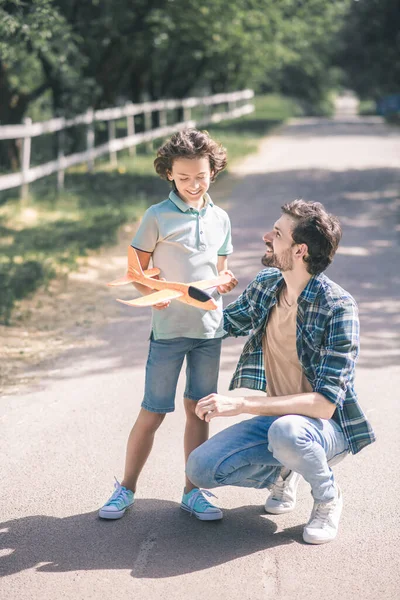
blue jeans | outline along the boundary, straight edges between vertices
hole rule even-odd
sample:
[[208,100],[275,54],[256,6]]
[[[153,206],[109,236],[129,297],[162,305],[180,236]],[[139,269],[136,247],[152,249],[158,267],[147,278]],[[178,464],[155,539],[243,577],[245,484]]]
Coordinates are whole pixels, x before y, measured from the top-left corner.
[[162,414],[174,411],[174,405],[177,384],[184,360],[186,356],[186,384],[184,397],[196,401],[212,393],[216,393],[217,389],[222,338],[198,339],[181,337],[172,339],[150,340],[149,354],[146,366],[145,390],[142,407],[149,411]]
[[331,467],[347,456],[349,449],[347,441],[340,427],[335,421],[318,419],[297,415],[287,415],[280,417],[268,417],[260,416],[236,424],[219,433],[193,451],[188,460],[186,471],[189,478],[196,486],[207,488],[213,488],[224,485],[259,488],[271,488],[276,481],[283,466],[300,474],[310,485],[314,499],[319,502],[328,502],[335,497],[334,479]]

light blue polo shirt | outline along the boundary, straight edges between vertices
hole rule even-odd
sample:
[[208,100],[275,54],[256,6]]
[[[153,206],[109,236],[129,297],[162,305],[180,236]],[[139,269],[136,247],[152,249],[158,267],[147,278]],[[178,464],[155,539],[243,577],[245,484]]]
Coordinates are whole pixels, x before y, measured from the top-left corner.
[[[139,227],[132,241],[132,246],[139,250],[152,253],[153,265],[161,270],[160,276],[167,280],[186,283],[217,277],[217,256],[226,256],[232,253],[231,230],[230,221],[226,212],[214,204],[207,193],[204,197],[207,204],[199,211],[184,202],[175,192],[171,191],[168,199],[152,206],[146,211]],[[215,297],[219,307],[212,311],[201,310],[173,299],[167,309],[160,311],[152,310],[152,330],[154,339],[169,339],[177,337],[183,337],[203,339],[223,337],[222,299],[217,293]]]

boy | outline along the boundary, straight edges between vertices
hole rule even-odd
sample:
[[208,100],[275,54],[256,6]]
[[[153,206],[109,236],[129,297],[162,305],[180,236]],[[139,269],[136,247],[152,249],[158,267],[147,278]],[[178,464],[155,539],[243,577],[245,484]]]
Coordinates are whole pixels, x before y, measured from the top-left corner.
[[[228,268],[227,257],[232,251],[230,224],[228,215],[213,203],[207,193],[210,184],[226,166],[226,150],[206,133],[191,129],[178,132],[159,149],[154,163],[156,171],[162,178],[171,182],[173,187],[168,199],[148,209],[132,242],[143,270],[147,269],[151,258],[160,271],[160,276],[168,280],[185,282],[213,278],[226,272],[231,275],[231,283],[217,288],[219,293],[230,292],[238,283]],[[151,451],[155,434],[168,412],[173,412],[177,382],[185,356],[187,361],[185,399],[186,425],[184,439],[185,461],[193,450],[208,439],[208,424],[195,415],[196,404],[199,399],[217,391],[221,340],[224,334],[222,315],[222,300],[218,299],[218,310],[206,311],[178,302],[163,302],[154,306],[149,352],[146,369],[145,392],[141,410],[128,438],[124,478],[121,483],[116,482],[114,494],[99,511],[100,518],[119,519],[133,503],[138,477]],[[181,507],[201,520],[220,520],[223,513],[206,499],[210,493],[197,489],[187,477]],[[144,295],[154,291],[139,284],[134,285]]]

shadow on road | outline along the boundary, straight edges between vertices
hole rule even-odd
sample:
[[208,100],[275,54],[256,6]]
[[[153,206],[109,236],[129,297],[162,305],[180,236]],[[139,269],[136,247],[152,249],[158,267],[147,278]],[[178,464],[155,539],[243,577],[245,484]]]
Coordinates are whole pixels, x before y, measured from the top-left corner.
[[[109,522],[99,519],[94,512],[61,518],[38,515],[22,518],[0,524],[0,546],[3,551],[0,560],[0,573],[4,576],[36,567],[39,572],[59,572],[104,569],[130,569],[134,578],[164,578],[204,570],[257,552],[278,546],[301,542],[302,526],[297,526],[276,534],[276,524],[267,518],[260,506],[247,506],[225,511],[225,517],[221,522],[207,523],[201,522],[180,510],[175,503],[151,499],[138,501],[131,513],[127,513],[121,521]],[[4,556],[4,549],[8,549],[8,554]]]

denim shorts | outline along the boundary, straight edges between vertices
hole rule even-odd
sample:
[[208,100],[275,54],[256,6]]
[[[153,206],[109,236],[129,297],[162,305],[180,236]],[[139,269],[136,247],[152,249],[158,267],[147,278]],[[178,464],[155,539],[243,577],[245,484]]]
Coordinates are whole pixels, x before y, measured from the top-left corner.
[[182,368],[183,362],[186,356],[186,384],[184,397],[196,401],[212,393],[217,393],[217,388],[221,348],[221,338],[204,339],[180,338],[155,340],[151,338],[146,368],[145,383],[145,390],[142,407],[150,412],[163,413],[173,412],[175,408],[174,403],[178,379]]

